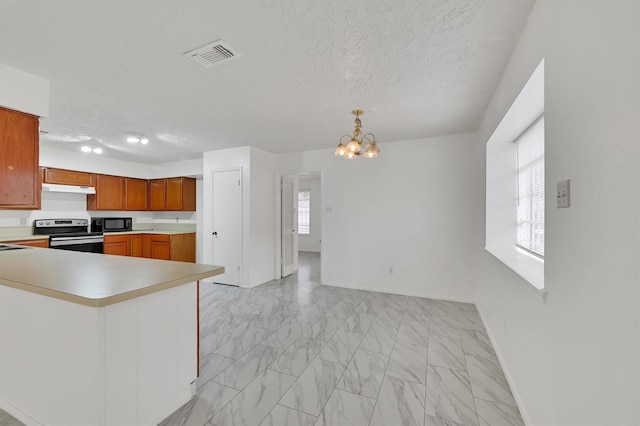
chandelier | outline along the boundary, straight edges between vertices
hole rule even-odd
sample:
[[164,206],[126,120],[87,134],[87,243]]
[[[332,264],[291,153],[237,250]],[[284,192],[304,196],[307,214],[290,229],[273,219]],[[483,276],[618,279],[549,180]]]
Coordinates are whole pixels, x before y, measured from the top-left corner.
[[[355,124],[355,129],[352,135],[347,134],[341,137],[339,144],[335,151],[335,155],[348,159],[352,159],[362,155],[366,158],[376,158],[380,152],[380,150],[375,139],[375,135],[371,133],[362,134],[361,126],[362,126],[359,116],[365,112],[361,110],[357,109],[352,111],[352,114],[356,115]],[[351,138],[349,142],[345,145],[342,143],[345,138]]]

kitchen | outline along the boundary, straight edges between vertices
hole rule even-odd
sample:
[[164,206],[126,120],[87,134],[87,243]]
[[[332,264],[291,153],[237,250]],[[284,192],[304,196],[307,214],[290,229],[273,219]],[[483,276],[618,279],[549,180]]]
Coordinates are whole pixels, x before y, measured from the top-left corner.
[[[140,167],[113,168],[113,161],[101,159],[100,164],[77,160],[73,168],[65,169],[58,166],[74,158],[69,154],[53,168],[39,147],[38,115],[45,116],[48,99],[48,85],[33,93],[38,102],[24,103],[24,96],[0,96],[0,122],[1,174],[0,247],[4,248],[0,260],[0,340],[7,342],[0,365],[0,407],[28,424],[77,424],[152,423],[161,420],[191,398],[198,373],[198,281],[223,273],[221,266],[196,264],[197,182],[193,176],[141,175]],[[28,93],[37,77],[0,65],[3,81]],[[176,377],[167,382],[163,377]]]

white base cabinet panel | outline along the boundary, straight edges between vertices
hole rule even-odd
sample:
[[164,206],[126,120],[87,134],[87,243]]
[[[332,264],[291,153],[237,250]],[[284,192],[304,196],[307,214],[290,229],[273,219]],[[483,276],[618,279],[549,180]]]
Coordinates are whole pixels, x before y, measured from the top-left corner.
[[191,382],[197,378],[197,283],[191,283],[101,308],[93,308],[0,285],[0,408],[28,425],[105,425],[155,425],[191,398]]

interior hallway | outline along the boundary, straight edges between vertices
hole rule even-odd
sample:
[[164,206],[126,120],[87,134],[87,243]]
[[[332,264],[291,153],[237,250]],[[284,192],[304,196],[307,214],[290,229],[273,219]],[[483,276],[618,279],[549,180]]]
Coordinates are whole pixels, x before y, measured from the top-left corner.
[[161,424],[166,425],[340,425],[344,424],[371,425],[523,425],[522,419],[474,305],[380,293],[320,286],[320,254],[300,252],[298,271],[291,276],[251,289],[205,284],[201,285],[201,373],[196,396]]

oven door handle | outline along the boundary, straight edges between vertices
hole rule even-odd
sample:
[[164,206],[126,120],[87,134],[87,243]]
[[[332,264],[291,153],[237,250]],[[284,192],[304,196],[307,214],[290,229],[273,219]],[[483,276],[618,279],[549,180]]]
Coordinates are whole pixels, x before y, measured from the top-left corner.
[[82,244],[99,243],[103,243],[104,239],[100,237],[92,238],[84,238],[80,239],[71,237],[65,238],[58,238],[50,240],[50,245],[51,247],[55,246],[70,245]]

